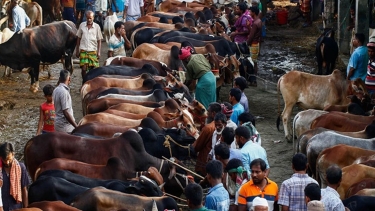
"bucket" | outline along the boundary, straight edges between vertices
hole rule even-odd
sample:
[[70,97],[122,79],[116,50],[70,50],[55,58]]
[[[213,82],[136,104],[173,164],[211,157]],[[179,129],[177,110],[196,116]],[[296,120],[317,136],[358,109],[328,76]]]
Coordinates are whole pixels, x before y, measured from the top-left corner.
[[280,10],[282,11],[278,11],[276,15],[277,17],[277,24],[282,25],[283,25],[287,24],[288,16],[288,11],[284,10]]

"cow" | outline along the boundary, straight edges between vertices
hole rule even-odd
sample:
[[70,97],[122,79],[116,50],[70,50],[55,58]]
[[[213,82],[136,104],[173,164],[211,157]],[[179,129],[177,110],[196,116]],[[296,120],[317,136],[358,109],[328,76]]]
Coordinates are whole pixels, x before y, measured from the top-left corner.
[[151,197],[156,196],[162,196],[163,194],[159,187],[155,182],[144,176],[140,176],[138,180],[122,180],[110,179],[106,180],[100,179],[95,179],[76,174],[69,171],[56,169],[47,170],[39,175],[38,179],[44,177],[56,177],[64,179],[70,182],[83,187],[92,188],[100,186],[105,187],[105,188],[131,194],[142,195]]
[[164,69],[161,63],[157,61],[151,60],[139,59],[131,57],[121,56],[117,56],[115,57],[111,57],[107,59],[106,60],[104,65],[106,66],[111,65],[124,65],[137,68],[141,68],[144,64],[150,64],[158,70],[160,76],[166,76],[167,72]]
[[337,131],[348,132],[354,132],[362,130],[369,124],[370,124],[375,120],[375,116],[366,117],[368,116],[362,116],[350,114],[339,112],[330,112],[330,113],[322,115],[322,116],[316,118],[311,124],[311,128],[313,129],[318,127],[322,127],[333,130]]
[[[62,14],[60,2],[59,0],[33,0],[33,2],[36,2],[42,7],[43,11],[43,18],[44,24],[47,23],[60,20],[62,19]],[[48,17],[50,18],[47,18]]]
[[[22,208],[14,210],[15,211],[44,211],[41,209],[37,208],[33,207],[35,208]],[[73,210],[79,210],[77,209],[73,208],[75,209]]]
[[154,36],[159,33],[165,31],[165,29],[157,28],[152,27],[144,26],[133,31],[133,32],[131,36],[130,41],[133,50],[143,43],[149,43]]
[[134,172],[136,171],[130,171],[124,167],[122,161],[115,157],[113,157],[108,159],[106,165],[99,165],[89,164],[73,160],[62,158],[55,158],[44,162],[39,166],[33,179],[34,181],[45,171],[55,169],[66,170],[71,172],[77,174],[90,178],[97,179],[102,179],[107,180],[112,179],[123,180],[123,181],[135,178],[137,179],[143,175],[155,181],[160,185],[163,183],[163,179],[155,167],[151,167],[146,171]]
[[178,48],[174,49],[173,48],[169,51],[160,49],[154,45],[148,43],[144,43],[140,45],[133,51],[133,57],[135,58],[152,60],[162,62],[164,63],[173,70],[179,70],[179,68],[184,69],[182,62],[178,57],[179,50]]
[[[280,113],[280,96],[278,96],[279,114],[280,114],[277,120],[277,128],[279,128],[280,118],[282,119],[284,127],[285,138],[290,142],[292,139],[290,132],[291,131],[290,120],[292,110],[295,104],[296,105],[304,109],[322,109],[328,105],[343,105],[348,103],[347,96],[353,94],[353,90],[351,84],[353,82],[349,82],[343,78],[341,72],[335,69],[331,75],[323,76],[319,76],[297,71],[291,71],[281,77],[278,81],[277,88],[279,94],[281,91],[285,105],[282,113]],[[355,81],[356,84],[359,81]]]
[[367,188],[363,189],[357,192],[355,195],[362,196],[374,196],[375,198],[375,188]]
[[371,178],[367,178],[362,180],[361,181],[350,186],[346,192],[345,193],[345,199],[357,194],[360,191],[367,188],[373,188],[375,191],[375,179]]
[[[181,194],[183,190],[172,186],[167,185],[175,180],[170,180],[168,179],[175,177],[179,180],[184,179],[179,175],[174,176],[175,169],[174,165],[154,157],[150,155],[145,151],[142,139],[136,131],[127,131],[115,138],[100,140],[83,138],[59,132],[44,134],[34,137],[27,142],[24,149],[25,161],[29,174],[34,175],[39,165],[43,162],[57,157],[71,159],[92,164],[104,165],[110,157],[118,157],[124,164],[128,170],[139,171],[145,171],[151,166],[158,168],[160,173],[163,177],[163,181],[167,182],[164,188],[166,192],[178,192],[175,194]],[[65,141],[69,139],[69,143]],[[88,151],[91,153],[84,153]]]
[[93,90],[97,89],[101,87],[115,87],[129,89],[143,89],[144,81],[147,79],[151,79],[149,78],[153,77],[147,74],[143,74],[138,77],[137,77],[130,79],[118,78],[114,78],[96,77],[90,80],[85,82],[82,86],[81,91],[81,98],[83,99],[86,94]]
[[[145,149],[149,154],[158,158],[167,157],[175,157],[179,160],[185,160],[190,159],[196,157],[195,153],[190,146],[195,140],[195,138],[187,135],[185,131],[180,129],[165,129],[169,131],[167,131],[163,134],[158,134],[150,128],[142,128],[138,133],[142,138],[144,143]],[[172,138],[172,131],[174,135]],[[165,135],[168,134],[168,136]]]
[[104,38],[105,38],[107,45],[110,38],[115,32],[114,24],[118,21],[119,21],[115,12],[114,11],[112,15],[109,15],[105,18],[103,26],[103,30]]
[[343,205],[351,211],[370,211],[375,210],[375,197],[369,196],[359,196],[355,195],[345,200],[343,200]]
[[366,139],[354,138],[343,135],[330,131],[326,131],[318,134],[312,137],[308,142],[306,149],[307,157],[309,165],[309,169],[310,169],[314,178],[316,178],[316,165],[317,159],[319,155],[323,150],[338,144],[344,144],[352,146],[360,147],[361,148],[375,150],[375,138],[370,139]]
[[[102,99],[97,99],[90,102],[87,106],[87,114],[91,114],[100,112],[106,110],[112,106],[114,106],[118,104],[124,103],[140,105],[147,107],[150,107],[155,108],[160,107],[165,103],[159,102],[160,103],[154,102],[139,102],[121,99],[109,98],[104,98]],[[131,108],[135,107],[133,106],[129,107]]]
[[[300,136],[305,132],[310,129],[311,123],[314,119],[324,114],[329,113],[326,111],[324,111],[312,109],[307,109],[309,110],[302,111],[297,113],[293,120],[293,126],[292,130],[293,134],[292,133],[293,145],[293,153],[294,153],[298,152],[300,144],[299,145]],[[295,137],[297,137],[297,141],[295,143]]]
[[78,126],[84,125],[88,123],[97,122],[99,122],[107,124],[112,124],[121,126],[125,127],[136,128],[140,125],[141,121],[141,119],[134,119],[126,118],[109,113],[100,112],[98,113],[92,114],[88,114],[83,117],[82,118],[78,123]]
[[122,117],[136,120],[145,118],[147,116],[143,114],[136,114],[127,112],[119,111],[121,110],[111,109],[110,108],[106,110],[101,113],[107,113]]
[[316,55],[318,66],[318,75],[322,75],[323,73],[321,68],[326,67],[325,75],[327,75],[331,74],[335,67],[336,60],[338,56],[338,46],[334,38],[334,30],[330,29],[328,32],[322,33],[318,39],[317,38],[316,49]]
[[79,196],[75,198],[71,205],[75,207],[84,211],[88,211],[113,210],[135,210],[139,211],[146,210],[178,210],[177,204],[173,198],[167,197],[145,197],[122,193],[106,189],[102,187],[96,187],[98,188],[93,188],[85,192]]
[[153,66],[153,65],[145,63],[142,67],[138,68],[133,67],[129,66],[118,66],[112,65],[104,66],[93,69],[95,71],[91,71],[82,79],[83,83],[84,83],[101,75],[117,75],[128,76],[137,77],[143,74],[143,73],[147,73],[153,76],[162,75],[166,75],[166,73],[158,72],[160,71]]
[[322,151],[317,158],[316,165],[317,181],[319,181],[322,187],[326,186],[325,176],[325,172],[327,168],[331,165],[335,164],[342,168],[357,162],[355,161],[359,158],[363,156],[370,156],[375,155],[375,151],[341,144],[330,147]]
[[29,208],[38,208],[44,211],[54,211],[58,210],[71,211],[79,211],[79,210],[71,206],[67,205],[61,201],[45,201],[41,202],[35,202],[28,205]]
[[374,167],[370,167],[362,164],[353,164],[342,168],[342,179],[340,185],[337,190],[342,200],[345,199],[345,193],[348,191],[349,187],[356,183],[361,181],[366,178],[370,178],[375,179],[375,169]]
[[115,94],[107,94],[103,96],[98,97],[98,99],[107,98],[115,98],[128,100],[140,102],[158,102],[167,100],[168,98],[164,90],[156,89],[158,90],[154,90],[151,94],[145,95],[133,95]]
[[74,129],[72,132],[73,136],[76,133],[81,133],[93,135],[98,136],[105,138],[112,138],[114,134],[118,133],[122,133],[125,132],[131,128],[132,127],[125,127],[111,124],[107,124],[98,122],[92,122],[82,125],[81,125]]
[[[62,21],[25,29],[21,32],[14,34],[7,42],[0,44],[0,63],[14,69],[20,70],[21,69],[31,67],[29,73],[31,80],[31,84],[30,91],[34,92],[34,93],[38,91],[39,75],[39,66],[40,62],[51,63],[55,63],[60,60],[64,55],[65,59],[65,69],[68,69],[72,73],[73,70],[71,57],[76,44],[76,34],[77,30],[74,24],[70,21]],[[57,33],[60,36],[56,36]]]

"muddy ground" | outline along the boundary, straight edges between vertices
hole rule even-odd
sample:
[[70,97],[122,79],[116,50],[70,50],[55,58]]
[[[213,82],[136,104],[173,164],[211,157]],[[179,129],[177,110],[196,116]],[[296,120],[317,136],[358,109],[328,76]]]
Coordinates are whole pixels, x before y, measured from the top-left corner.
[[[310,72],[316,71],[315,54],[315,43],[319,33],[318,27],[319,23],[312,27],[305,28],[301,28],[301,24],[292,25],[277,25],[275,19],[271,19],[268,23],[267,30],[267,36],[261,47],[261,55],[259,58],[259,76],[265,79],[258,78],[258,87],[251,87],[245,90],[249,100],[251,113],[257,117],[256,127],[262,136],[262,143],[268,154],[268,157],[271,168],[270,178],[281,185],[282,181],[290,177],[293,172],[291,168],[292,148],[292,144],[285,141],[283,132],[278,132],[275,125],[278,114],[278,110],[276,88],[275,84],[278,78],[287,71],[294,69]],[[29,92],[29,83],[28,74],[20,72],[16,72],[10,77],[0,77],[0,142],[8,141],[14,143],[17,152],[16,157],[23,161],[23,147],[28,140],[35,135],[39,116],[39,105],[45,101],[41,90],[35,94]],[[74,115],[77,123],[82,116],[81,100],[79,92],[81,84],[81,78],[79,66],[75,64],[71,86],[71,93],[73,101]],[[47,84],[56,84],[59,72],[63,64],[56,64],[51,67],[53,79],[47,79],[47,72],[41,72],[40,77],[40,88]],[[220,101],[227,101],[230,86],[228,85],[221,89]],[[107,48],[106,43],[103,42],[101,65],[103,63]],[[0,76],[2,76],[4,71],[4,67],[0,67]],[[346,68],[340,63],[338,66],[342,71]],[[299,110],[295,109],[295,113]]]

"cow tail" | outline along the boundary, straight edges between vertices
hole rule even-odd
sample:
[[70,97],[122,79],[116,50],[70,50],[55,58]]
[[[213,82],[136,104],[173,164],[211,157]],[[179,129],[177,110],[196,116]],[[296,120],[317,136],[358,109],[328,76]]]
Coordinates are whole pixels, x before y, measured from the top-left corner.
[[281,119],[280,106],[280,80],[281,82],[280,78],[277,85],[277,91],[278,107],[278,117],[276,122],[276,126],[278,130],[279,131],[280,131],[279,127]]
[[295,124],[297,120],[299,117],[299,115],[296,115],[293,120],[292,131],[292,137],[293,149],[293,153],[294,153],[298,152],[299,146],[299,140],[297,144],[297,149],[294,148],[296,147],[294,142],[295,138]]

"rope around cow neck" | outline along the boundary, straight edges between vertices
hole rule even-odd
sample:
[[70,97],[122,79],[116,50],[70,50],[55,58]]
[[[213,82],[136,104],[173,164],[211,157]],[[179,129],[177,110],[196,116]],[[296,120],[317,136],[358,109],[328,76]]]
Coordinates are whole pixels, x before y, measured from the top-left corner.
[[191,157],[190,148],[190,144],[186,146],[181,145],[179,144],[168,135],[166,135],[165,138],[165,140],[163,144],[164,146],[169,148],[170,156],[171,157],[173,157],[171,147],[170,141],[171,141],[178,146],[185,149],[188,149],[188,155],[190,159]]

